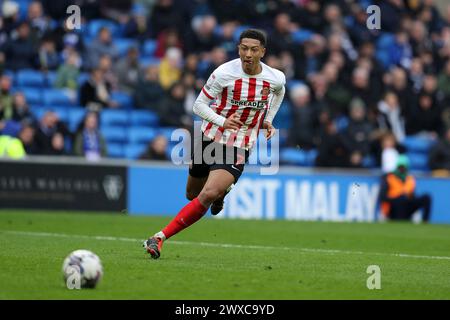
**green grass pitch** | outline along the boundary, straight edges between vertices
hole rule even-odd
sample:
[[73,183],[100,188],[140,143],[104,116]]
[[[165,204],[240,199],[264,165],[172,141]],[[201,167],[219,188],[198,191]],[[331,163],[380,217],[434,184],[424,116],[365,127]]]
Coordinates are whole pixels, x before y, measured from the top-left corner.
[[[450,299],[450,225],[416,225],[404,223],[338,223],[204,219],[165,243],[160,260],[152,260],[143,253],[142,242],[147,236],[159,230],[170,221],[170,217],[145,217],[109,214],[0,210],[0,299],[302,299]],[[100,256],[104,269],[104,277],[96,289],[68,290],[62,278],[61,268],[64,256],[76,249],[89,249]],[[365,284],[369,276],[366,272],[369,265],[378,265],[381,270],[381,290],[369,290]]]

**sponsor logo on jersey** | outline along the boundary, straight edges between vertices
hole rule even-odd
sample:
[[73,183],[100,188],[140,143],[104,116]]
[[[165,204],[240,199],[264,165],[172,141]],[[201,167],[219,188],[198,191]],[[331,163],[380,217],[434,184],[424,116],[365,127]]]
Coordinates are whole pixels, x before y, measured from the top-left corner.
[[268,102],[264,100],[265,101],[253,101],[239,100],[231,99],[231,104],[234,105],[248,107],[250,107],[258,109],[262,109],[266,106]]

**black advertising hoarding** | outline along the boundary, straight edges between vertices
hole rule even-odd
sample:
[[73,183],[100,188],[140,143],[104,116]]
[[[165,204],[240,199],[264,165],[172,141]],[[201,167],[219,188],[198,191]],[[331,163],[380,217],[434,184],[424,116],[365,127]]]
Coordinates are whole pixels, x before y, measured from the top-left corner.
[[0,208],[22,208],[49,209],[113,211],[122,212],[127,206],[127,166],[73,163],[69,161],[55,163],[20,161],[14,162],[0,161]]

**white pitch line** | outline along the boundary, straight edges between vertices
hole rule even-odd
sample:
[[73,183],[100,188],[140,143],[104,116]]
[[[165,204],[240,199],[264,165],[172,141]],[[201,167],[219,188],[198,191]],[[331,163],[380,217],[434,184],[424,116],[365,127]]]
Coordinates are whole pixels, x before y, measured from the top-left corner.
[[[399,253],[386,253],[372,252],[354,251],[334,249],[305,248],[287,247],[264,246],[256,245],[244,245],[219,243],[197,242],[169,240],[171,244],[182,245],[191,245],[226,248],[251,249],[274,250],[295,250],[307,253],[341,254],[367,255],[376,256],[388,256],[404,258],[426,259],[435,260],[450,260],[450,256],[436,256],[418,255]],[[74,238],[91,240],[110,241],[114,241],[135,242],[139,243],[145,241],[142,239],[128,238],[124,237],[102,236],[95,236],[70,234],[39,232],[11,231],[9,230],[0,230],[1,233],[28,236],[52,237],[67,238]]]

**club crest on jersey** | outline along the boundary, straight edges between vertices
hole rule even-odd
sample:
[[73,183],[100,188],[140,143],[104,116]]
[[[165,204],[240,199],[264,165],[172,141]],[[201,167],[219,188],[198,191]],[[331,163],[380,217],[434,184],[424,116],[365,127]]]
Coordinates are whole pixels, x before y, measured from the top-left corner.
[[264,87],[263,89],[262,87],[261,94],[261,95],[266,96],[268,96],[270,92],[270,91],[269,87]]

